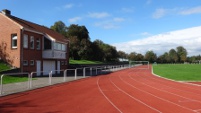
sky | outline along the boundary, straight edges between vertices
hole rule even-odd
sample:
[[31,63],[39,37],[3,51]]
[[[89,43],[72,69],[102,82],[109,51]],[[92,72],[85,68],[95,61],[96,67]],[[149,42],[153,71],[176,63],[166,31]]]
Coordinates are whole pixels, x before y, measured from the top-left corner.
[[176,47],[181,46],[187,49],[188,56],[197,55],[201,54],[201,0],[0,0],[0,10],[5,9],[10,10],[12,15],[35,23],[49,27],[55,24],[55,22],[60,21],[64,22],[66,26],[70,26],[72,24],[84,25],[88,30],[91,41],[93,41],[97,39],[101,40],[105,43],[115,46],[118,51],[120,50],[126,52],[126,53],[135,52],[143,54],[150,50],[154,51],[157,55],[161,55],[165,52],[167,52],[171,49],[176,49]]

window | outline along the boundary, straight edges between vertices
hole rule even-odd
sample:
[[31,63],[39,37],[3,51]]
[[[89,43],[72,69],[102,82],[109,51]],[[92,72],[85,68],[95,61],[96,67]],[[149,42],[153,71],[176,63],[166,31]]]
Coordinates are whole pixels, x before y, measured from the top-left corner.
[[66,51],[66,45],[64,44],[62,44],[62,51]]
[[37,38],[36,43],[36,49],[39,50],[40,50],[41,47],[40,42],[40,38]]
[[28,35],[24,34],[23,42],[23,46],[24,48],[28,48]]
[[33,49],[34,49],[34,36],[31,36],[30,39],[30,48]]
[[61,61],[61,65],[64,65],[64,61]]
[[17,34],[12,34],[11,37],[11,44],[12,48],[17,48]]
[[32,65],[34,65],[34,60],[30,60],[30,65],[34,66]]
[[58,43],[54,43],[54,48],[55,50],[66,51],[66,45],[64,44]]
[[52,49],[52,41],[51,41],[45,37],[44,38],[44,50]]
[[24,66],[27,66],[28,65],[28,61],[26,60],[24,60],[23,63]]

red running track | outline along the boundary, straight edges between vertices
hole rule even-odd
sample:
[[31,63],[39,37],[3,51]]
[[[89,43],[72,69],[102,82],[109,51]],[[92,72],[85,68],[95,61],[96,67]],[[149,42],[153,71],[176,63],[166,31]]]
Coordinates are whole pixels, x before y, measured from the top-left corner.
[[171,81],[155,76],[151,74],[151,69],[139,69],[131,68],[106,75],[98,76],[75,81],[56,85],[48,87],[21,93],[11,95],[3,97],[0,97],[0,113],[63,113],[126,113],[161,113],[159,112],[168,113],[201,113],[201,86]]

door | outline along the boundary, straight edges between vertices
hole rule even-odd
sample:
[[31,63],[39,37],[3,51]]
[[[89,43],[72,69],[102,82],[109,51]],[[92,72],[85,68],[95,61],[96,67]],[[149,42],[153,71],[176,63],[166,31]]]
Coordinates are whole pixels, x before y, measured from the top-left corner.
[[48,75],[50,72],[51,70],[54,75],[55,73],[56,67],[55,69],[56,65],[55,67],[55,61],[43,61],[43,67],[44,75]]
[[36,61],[36,68],[37,76],[40,76],[41,74],[41,61]]
[[[60,61],[57,61],[57,70],[60,70]],[[60,74],[60,71],[57,71],[58,74]]]

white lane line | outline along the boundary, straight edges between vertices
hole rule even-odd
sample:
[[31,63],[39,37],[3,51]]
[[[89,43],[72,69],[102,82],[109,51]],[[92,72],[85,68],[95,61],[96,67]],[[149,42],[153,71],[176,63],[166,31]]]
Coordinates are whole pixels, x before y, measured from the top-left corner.
[[[142,82],[140,82],[136,80],[132,77],[131,76],[130,74],[129,77],[136,82],[141,83],[139,84],[143,84],[149,87],[162,92],[169,93],[169,94],[177,96],[185,99],[186,100],[179,100],[179,102],[187,101],[191,102],[189,101],[195,101],[201,103],[201,101],[189,98],[179,95],[175,94],[176,93],[171,93],[171,92],[159,89],[154,87]],[[147,80],[146,79],[146,81],[147,81]]]
[[[179,82],[165,78],[155,75],[152,71],[153,78],[151,75],[150,78],[151,79],[153,79],[160,82],[164,82],[163,81],[158,79],[159,78],[165,79],[166,80],[171,81],[175,83],[179,83],[178,84],[183,82],[180,82]],[[165,87],[167,87],[181,91],[185,93],[185,92],[190,93],[192,93],[194,95],[201,96],[201,94],[198,94],[194,92],[190,92],[185,90],[182,90],[178,88],[167,86]],[[195,89],[184,86],[182,86],[182,87],[190,89],[197,91],[201,91],[196,89]],[[159,83],[163,85],[165,84]],[[156,77],[158,78],[155,78]],[[184,84],[185,83],[183,83],[183,84]]]
[[99,89],[99,90],[102,94],[107,100],[115,109],[121,113],[124,113],[115,105],[114,104],[106,95],[105,95],[100,87],[99,82],[100,76],[97,81],[97,85]]
[[162,112],[150,106],[136,98],[127,93],[120,88],[113,82],[112,82],[110,78],[109,78],[111,83],[118,89],[125,94],[136,101],[142,104],[155,111],[159,113],[163,113]]
[[164,101],[175,105],[185,109],[188,110],[195,112],[195,111],[186,107],[182,106],[170,101],[157,96],[146,91],[140,89],[127,82],[126,82],[123,80],[122,80],[123,79],[119,76],[122,81],[125,83],[136,89],[140,91],[148,94],[154,97]]

